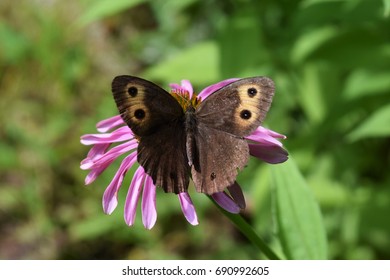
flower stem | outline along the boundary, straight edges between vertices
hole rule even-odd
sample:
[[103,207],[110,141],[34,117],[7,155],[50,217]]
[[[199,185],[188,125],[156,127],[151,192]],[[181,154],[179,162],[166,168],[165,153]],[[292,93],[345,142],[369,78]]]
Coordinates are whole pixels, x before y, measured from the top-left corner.
[[248,238],[249,242],[250,241],[257,247],[258,247],[267,258],[271,260],[280,260],[280,258],[257,234],[254,230],[251,225],[248,224],[241,215],[237,214],[233,214],[221,208],[218,204],[214,202],[214,200],[210,198],[213,202],[226,217]]

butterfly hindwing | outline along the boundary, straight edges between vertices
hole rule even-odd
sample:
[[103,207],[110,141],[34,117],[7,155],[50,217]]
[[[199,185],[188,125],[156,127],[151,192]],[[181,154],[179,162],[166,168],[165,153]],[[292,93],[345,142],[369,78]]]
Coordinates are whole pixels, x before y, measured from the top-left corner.
[[185,132],[182,121],[172,121],[172,122],[162,125],[150,135],[142,137],[139,143],[137,153],[138,161],[144,168],[146,173],[151,176],[155,185],[163,188],[165,192],[171,192],[178,193],[187,191],[189,182],[190,166],[189,167],[186,151],[186,139]]
[[192,177],[197,191],[203,193],[212,194],[217,192],[221,192],[227,187],[231,185],[235,182],[238,171],[242,169],[246,164],[249,158],[249,150],[247,142],[243,138],[235,136],[226,132],[207,127],[207,126],[201,123],[198,126],[197,133],[194,134],[194,139],[198,151],[198,155],[192,166],[191,171]]

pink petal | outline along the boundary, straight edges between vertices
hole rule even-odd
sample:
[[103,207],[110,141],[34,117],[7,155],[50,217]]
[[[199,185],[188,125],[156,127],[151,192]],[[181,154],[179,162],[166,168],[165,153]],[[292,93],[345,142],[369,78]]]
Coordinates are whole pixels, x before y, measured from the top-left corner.
[[237,78],[230,78],[232,79],[227,79],[217,83],[209,86],[204,89],[198,94],[198,98],[202,98],[202,100],[206,99],[209,95],[213,93],[219,89],[235,81],[240,80]]
[[173,91],[177,93],[182,95],[188,92],[189,98],[191,99],[193,95],[193,89],[191,83],[187,80],[182,80],[181,85],[173,83],[169,85]]
[[223,192],[218,192],[220,193],[215,193],[211,195],[212,197],[218,205],[227,211],[231,213],[236,214],[240,212],[240,207],[232,200],[230,196]]
[[254,141],[266,146],[266,145],[271,146],[277,146],[282,147],[282,143],[271,136],[266,134],[252,134],[244,138]]
[[246,205],[244,196],[241,188],[237,182],[234,183],[234,184],[228,187],[227,188],[231,196],[240,209],[245,209]]
[[251,155],[260,159],[268,163],[275,164],[285,162],[288,158],[288,152],[284,149],[281,147],[277,145],[273,145],[273,146],[268,144],[264,145],[265,144],[255,144],[249,143],[249,147],[250,155]]
[[118,201],[117,202],[117,197],[119,189],[120,188],[124,177],[129,168],[134,164],[137,158],[136,153],[133,153],[128,156],[124,158],[119,168],[114,177],[107,188],[106,189],[103,196],[103,209],[106,214],[110,214],[113,212],[117,205]]
[[93,159],[101,157],[107,150],[108,148],[111,144],[109,143],[105,143],[101,144],[95,144],[90,150],[87,155],[87,159],[93,160]]
[[112,161],[110,162],[108,162],[107,165],[100,166],[93,169],[89,172],[85,179],[85,185],[88,185],[95,181],[98,176],[102,173],[103,173],[106,168],[110,165]]
[[198,221],[197,216],[195,209],[195,208],[189,195],[187,192],[183,192],[178,194],[179,199],[182,211],[187,221],[192,225],[198,225]]
[[135,219],[136,215],[136,210],[142,185],[144,181],[145,175],[144,169],[143,169],[140,165],[135,172],[130,185],[126,199],[125,204],[124,213],[124,217],[126,224],[130,226],[134,224]]
[[108,167],[116,158],[129,151],[134,149],[138,146],[138,142],[136,140],[132,140],[116,146],[111,149],[104,154],[104,155],[99,158],[93,160],[89,159],[86,159],[81,162],[80,168],[84,170],[96,168],[101,166]]
[[92,147],[88,153],[87,157],[80,162],[80,168],[84,170],[86,169],[90,169],[88,167],[94,164],[93,163],[93,162],[103,156],[106,151],[110,145],[109,143],[104,143],[106,144],[97,144]]
[[174,83],[170,83],[169,86],[171,89],[178,90],[178,91],[182,90],[182,89],[181,85]]
[[183,95],[186,91],[187,93],[186,89],[184,89],[181,85],[173,83],[168,85],[170,86],[172,92]]
[[278,133],[269,129],[265,128],[261,126],[260,126],[251,134],[265,134],[273,137],[276,138],[286,139],[287,137],[284,135]]
[[124,125],[125,124],[120,115],[118,115],[98,122],[96,126],[98,131],[103,133],[108,131],[120,125]]
[[182,80],[181,83],[181,87],[189,93],[190,100],[192,98],[193,92],[193,88],[191,83],[189,82],[191,81],[186,80]]
[[283,147],[282,143],[275,138],[281,138],[285,140],[286,136],[260,126],[251,134],[245,138],[258,143],[249,143],[250,154],[266,162],[274,164],[283,162],[288,159],[288,153]]
[[142,217],[143,223],[146,229],[151,229],[155,224],[157,219],[156,202],[156,188],[150,176],[146,174],[142,199]]
[[87,134],[82,136],[80,142],[84,145],[89,145],[107,143],[111,143],[125,141],[134,138],[134,135],[128,126],[123,126],[114,131],[110,133],[92,134]]
[[275,138],[279,138],[286,139],[286,136],[280,134],[268,129],[267,129],[260,126],[251,134],[245,138],[259,143],[265,145],[282,147],[283,146],[281,142],[275,139]]

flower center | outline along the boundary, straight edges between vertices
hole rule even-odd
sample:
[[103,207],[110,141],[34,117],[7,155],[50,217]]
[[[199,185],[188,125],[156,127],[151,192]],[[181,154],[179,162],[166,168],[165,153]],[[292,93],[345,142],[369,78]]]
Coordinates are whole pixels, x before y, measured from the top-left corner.
[[187,111],[189,107],[195,108],[200,104],[201,100],[200,98],[198,99],[196,94],[193,94],[191,98],[189,92],[183,89],[172,89],[171,91],[171,95],[175,98],[183,109],[184,113],[185,112]]

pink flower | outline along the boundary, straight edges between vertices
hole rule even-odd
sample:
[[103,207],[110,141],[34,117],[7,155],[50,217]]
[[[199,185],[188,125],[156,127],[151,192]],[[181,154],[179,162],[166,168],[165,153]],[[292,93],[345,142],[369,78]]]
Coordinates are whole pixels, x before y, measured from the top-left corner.
[[[137,160],[137,151],[138,143],[132,131],[123,121],[121,117],[118,115],[102,121],[97,124],[98,134],[89,134],[81,136],[81,143],[85,145],[93,145],[87,156],[80,164],[81,169],[91,170],[85,179],[85,185],[91,184],[115,159],[124,154],[128,154],[122,161],[120,166],[103,195],[103,209],[106,214],[111,214],[117,206],[118,202],[117,196],[125,175]],[[146,229],[151,229],[157,220],[156,201],[156,188],[150,176],[146,173],[141,165],[135,172],[127,193],[124,210],[124,220],[130,226],[134,224],[138,202],[142,191],[141,211],[143,223]],[[269,163],[279,163],[287,160],[288,154],[277,138],[285,139],[287,137],[259,126],[251,135],[247,137],[251,155]],[[236,182],[231,186],[227,187],[229,194],[225,192],[215,193],[210,196],[223,208],[232,213],[237,213],[245,207],[245,200],[240,186]],[[178,198],[183,213],[188,222],[193,225],[197,225],[198,221],[195,209],[188,192],[178,193]],[[198,98],[205,98],[220,88],[239,79],[228,79],[207,87],[199,93]],[[173,91],[180,93],[188,93],[190,99],[194,93],[190,81],[184,80],[181,85],[175,84],[170,85]]]

